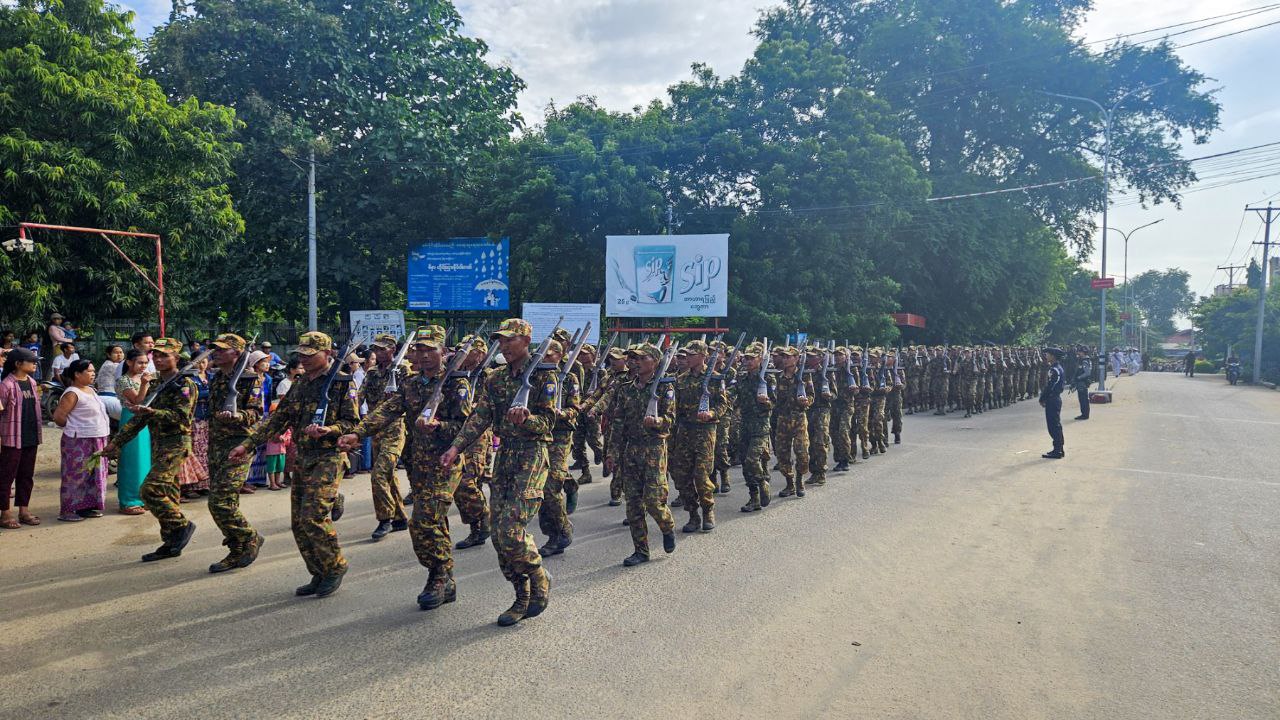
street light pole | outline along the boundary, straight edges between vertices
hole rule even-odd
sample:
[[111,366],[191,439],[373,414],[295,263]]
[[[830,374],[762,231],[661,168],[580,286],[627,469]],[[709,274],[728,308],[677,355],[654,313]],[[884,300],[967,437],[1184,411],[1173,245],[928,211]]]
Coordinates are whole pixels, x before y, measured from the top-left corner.
[[[1168,82],[1166,80],[1129,91],[1113,102],[1109,109],[1091,98],[1041,91],[1045,95],[1090,103],[1100,111],[1104,118],[1104,149],[1103,190],[1104,200],[1102,216],[1101,278],[1106,279],[1107,243],[1111,146],[1113,123],[1115,112],[1124,100],[1137,93]],[[1100,291],[1100,311],[1099,378],[1098,387],[1099,391],[1105,391],[1106,371],[1106,297],[1107,291],[1104,286]]]
[[[1127,249],[1130,236],[1140,230],[1162,222],[1163,218],[1161,218],[1128,231],[1127,233],[1118,229],[1113,229],[1121,235],[1124,240],[1124,267],[1123,271],[1125,290],[1124,294],[1125,302],[1125,314],[1131,316],[1131,309],[1132,293],[1129,283],[1127,273]],[[1127,335],[1132,335],[1135,326],[1131,318],[1125,322],[1131,330]]]

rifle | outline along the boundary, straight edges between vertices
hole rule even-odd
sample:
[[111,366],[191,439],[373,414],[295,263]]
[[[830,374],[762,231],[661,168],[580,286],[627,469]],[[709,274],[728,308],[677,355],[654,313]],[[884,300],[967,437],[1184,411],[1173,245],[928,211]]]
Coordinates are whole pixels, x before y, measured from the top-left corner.
[[242,351],[228,379],[229,388],[227,397],[223,404],[222,411],[234,414],[238,412],[238,398],[237,385],[247,367],[249,355],[248,347],[255,342],[258,336],[256,333]]
[[848,342],[846,339],[846,361],[844,364],[845,378],[846,382],[845,387],[850,388],[857,386],[857,379],[853,371],[852,350],[848,348]]
[[796,399],[803,399],[808,397],[804,382],[804,377],[805,371],[804,367],[805,363],[805,355],[803,351],[797,364],[796,380],[797,384],[795,394]]
[[313,415],[311,425],[323,425],[325,420],[330,402],[329,392],[335,379],[341,368],[343,360],[353,348],[359,345],[363,339],[360,333],[360,327],[358,324],[353,330],[344,348],[334,360],[327,372],[320,395],[316,409]]
[[[658,388],[679,346],[679,342],[673,342],[665,353],[650,383],[650,397],[645,417],[658,417]],[[663,335],[659,345],[666,342],[668,335]]]
[[416,334],[417,328],[402,341],[402,345],[394,357],[391,363],[390,368],[391,375],[385,388],[385,395],[391,395],[398,391],[397,371],[406,357],[411,345],[411,340]]
[[769,365],[771,364],[771,356],[769,346],[769,339],[766,337],[763,341],[763,348],[762,359],[758,375],[757,396],[768,396],[768,391],[767,378]]
[[445,372],[436,385],[428,402],[419,415],[419,422],[429,422],[435,415],[442,400],[444,387],[465,358],[470,353],[459,350],[455,352],[448,365]]
[[819,394],[825,396],[831,394],[830,382],[828,377],[833,359],[834,349],[834,339],[828,342],[828,347],[825,352],[821,372],[821,380],[819,388]]
[[698,407],[698,413],[706,412],[710,412],[710,384],[721,352],[720,348],[716,348],[708,359],[701,387],[701,394]]
[[589,322],[580,330],[580,335],[577,341],[573,346],[572,350],[564,364],[564,369],[559,373],[558,382],[558,389],[555,400],[555,406],[557,410],[562,409],[563,399],[563,393],[558,390],[563,387],[565,381],[572,369],[591,329],[593,323]]
[[495,341],[491,341],[492,344],[483,361],[468,374],[468,381],[474,387],[482,376],[485,370],[490,366],[499,350],[499,344]]
[[733,367],[742,346],[745,340],[745,332],[742,332],[734,347],[726,359],[724,372],[719,376],[723,382],[725,376]]
[[[156,398],[165,390],[176,383],[180,379],[188,376],[192,374],[191,372],[199,362],[205,359],[213,352],[212,347],[203,351],[180,369],[177,373],[161,383],[152,390],[140,406],[149,408]],[[234,386],[231,393],[234,394]]]
[[602,347],[595,361],[592,366],[591,376],[587,391],[587,395],[593,395],[598,389],[600,376],[607,364],[608,360],[608,356],[615,343],[619,338],[620,333],[615,331],[606,345]]
[[522,374],[521,381],[521,386],[510,404],[509,408],[527,408],[532,388],[531,378],[533,374],[544,360],[555,332],[563,321],[563,314],[553,328],[539,346],[534,354],[527,360],[527,364]]
[[861,388],[871,390],[869,374],[869,345],[864,344],[861,356],[861,363],[860,368],[862,372],[861,383]]

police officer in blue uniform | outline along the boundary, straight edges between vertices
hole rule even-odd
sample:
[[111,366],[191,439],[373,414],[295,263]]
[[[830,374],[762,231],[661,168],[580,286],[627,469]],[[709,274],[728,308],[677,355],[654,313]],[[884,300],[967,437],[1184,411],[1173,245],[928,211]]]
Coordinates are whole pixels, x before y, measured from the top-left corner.
[[1043,350],[1043,360],[1049,367],[1048,377],[1039,399],[1040,405],[1045,408],[1047,428],[1053,442],[1053,449],[1041,456],[1047,459],[1060,459],[1065,457],[1063,432],[1060,419],[1062,403],[1061,394],[1064,389],[1064,372],[1060,362],[1063,352],[1059,347],[1048,347]]

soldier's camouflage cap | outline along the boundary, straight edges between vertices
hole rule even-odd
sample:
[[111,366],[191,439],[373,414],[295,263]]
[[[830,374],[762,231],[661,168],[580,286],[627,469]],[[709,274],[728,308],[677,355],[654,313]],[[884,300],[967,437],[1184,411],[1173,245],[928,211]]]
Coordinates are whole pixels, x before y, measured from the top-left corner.
[[849,346],[848,349],[849,353],[851,354],[855,353],[860,354],[863,352],[863,347],[854,345],[855,346]]
[[398,338],[393,335],[384,333],[376,335],[372,342],[375,347],[394,350],[398,344]]
[[563,341],[563,342],[557,339],[552,339],[548,344],[548,352],[554,352],[562,354],[564,353],[564,344],[568,342],[567,340]]
[[809,344],[805,349],[805,353],[808,354],[818,355],[824,353],[826,349],[822,345],[816,344]]
[[298,345],[294,351],[300,355],[307,356],[314,355],[323,352],[327,352],[333,349],[333,341],[326,333],[315,331],[305,333],[299,337]]
[[572,337],[568,330],[562,327],[559,327],[552,333],[552,337],[561,344],[562,348],[569,346]]
[[520,318],[511,318],[506,320],[502,321],[497,330],[491,333],[491,338],[498,337],[504,337],[509,338],[522,336],[532,338],[532,327],[530,323]]
[[233,333],[225,333],[217,336],[211,345],[216,348],[243,351],[247,345],[245,339],[238,335]]
[[837,354],[849,354],[849,348],[845,346],[841,345],[835,348],[834,352]]
[[459,344],[458,348],[467,348],[468,350],[477,350],[484,352],[488,352],[488,345],[484,338],[474,335],[466,335]]
[[608,351],[607,356],[612,359],[621,359],[626,357],[626,350],[619,347],[613,347]]
[[708,354],[709,350],[707,343],[701,340],[694,340],[684,344],[681,348],[681,352],[690,355],[704,355]]
[[411,343],[416,346],[419,345],[426,346],[433,349],[442,349],[445,343],[446,337],[446,330],[441,326],[432,324],[424,327],[418,328],[411,339]]
[[163,337],[155,340],[153,348],[154,352],[161,352],[167,355],[180,356],[183,350],[183,344],[175,338]]
[[763,343],[758,342],[752,342],[743,349],[742,354],[749,357],[759,357],[763,355],[764,349]]
[[801,355],[801,351],[796,347],[789,345],[779,346],[776,351],[779,354],[786,356],[797,356]]
[[641,343],[631,346],[627,351],[627,355],[642,357],[649,357],[653,359],[658,360],[662,358],[663,354],[662,350],[652,343]]
[[583,343],[581,350],[582,353],[587,353],[593,355],[596,353],[596,347],[589,343]]
[[883,353],[882,349],[878,347],[872,348],[869,352],[870,357],[881,357]]

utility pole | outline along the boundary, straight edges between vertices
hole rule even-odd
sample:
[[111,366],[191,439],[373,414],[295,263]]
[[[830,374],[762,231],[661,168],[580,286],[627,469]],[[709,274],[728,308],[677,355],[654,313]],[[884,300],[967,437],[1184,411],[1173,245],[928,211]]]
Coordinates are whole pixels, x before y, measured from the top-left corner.
[[317,331],[317,247],[315,181],[315,152],[313,147],[309,152],[308,185],[307,189],[308,195],[307,205],[308,209],[308,327],[310,331]]
[[[1104,117],[1103,192],[1101,250],[1101,279],[1106,279],[1108,217],[1112,135],[1115,113],[1124,100],[1136,94],[1163,84],[1169,80],[1163,80],[1159,82],[1137,88],[1126,93],[1116,100],[1108,108],[1092,98],[1040,91],[1045,95],[1059,98],[1086,102],[1097,108]],[[1099,356],[1103,359],[1099,362],[1098,375],[1099,379],[1098,388],[1099,392],[1105,392],[1106,368],[1106,288],[1100,288],[1100,333]]]
[[1246,207],[1246,211],[1258,212],[1264,223],[1264,241],[1260,243],[1263,247],[1263,253],[1258,303],[1258,313],[1256,323],[1254,349],[1252,382],[1257,385],[1260,381],[1260,376],[1262,360],[1263,336],[1266,295],[1267,289],[1267,267],[1269,263],[1270,230],[1275,212],[1280,212],[1280,208],[1273,208],[1270,202],[1266,208],[1260,208]]
[[1218,266],[1216,270],[1224,270],[1228,271],[1229,277],[1229,291],[1234,290],[1234,272],[1238,270],[1244,270],[1248,266],[1242,265],[1237,265],[1233,266],[1229,265],[1227,266]]

